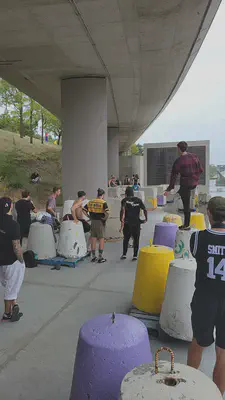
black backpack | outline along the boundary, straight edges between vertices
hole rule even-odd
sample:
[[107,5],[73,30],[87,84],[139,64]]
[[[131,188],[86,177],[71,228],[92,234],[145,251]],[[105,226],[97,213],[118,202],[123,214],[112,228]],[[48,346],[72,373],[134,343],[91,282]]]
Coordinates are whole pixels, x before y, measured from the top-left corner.
[[37,267],[38,263],[35,257],[35,255],[33,251],[26,251],[23,255],[26,268],[32,268]]

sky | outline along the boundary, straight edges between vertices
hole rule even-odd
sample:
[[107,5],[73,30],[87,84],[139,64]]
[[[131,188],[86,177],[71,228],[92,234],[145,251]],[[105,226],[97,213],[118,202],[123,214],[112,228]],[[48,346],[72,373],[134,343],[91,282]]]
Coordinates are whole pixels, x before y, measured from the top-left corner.
[[201,48],[184,81],[168,106],[153,124],[145,132],[138,142],[142,143],[177,141],[183,140],[187,141],[196,140],[210,140],[210,163],[215,164],[225,164],[225,42],[224,38],[225,32],[225,0],[223,0],[217,14]]

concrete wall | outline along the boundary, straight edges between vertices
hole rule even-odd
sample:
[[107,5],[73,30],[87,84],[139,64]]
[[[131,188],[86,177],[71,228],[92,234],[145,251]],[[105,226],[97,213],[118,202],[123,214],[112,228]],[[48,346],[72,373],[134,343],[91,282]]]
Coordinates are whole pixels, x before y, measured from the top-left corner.
[[142,187],[144,184],[144,157],[142,156],[138,156],[132,155],[132,174],[138,174],[140,179],[140,183]]
[[125,175],[127,175],[131,178],[133,174],[138,174],[140,179],[141,186],[145,185],[144,184],[144,157],[142,156],[130,155],[132,156],[120,156],[119,159],[119,173],[120,179],[124,180]]
[[120,179],[124,180],[125,175],[132,176],[132,156],[120,156],[119,159],[119,173]]

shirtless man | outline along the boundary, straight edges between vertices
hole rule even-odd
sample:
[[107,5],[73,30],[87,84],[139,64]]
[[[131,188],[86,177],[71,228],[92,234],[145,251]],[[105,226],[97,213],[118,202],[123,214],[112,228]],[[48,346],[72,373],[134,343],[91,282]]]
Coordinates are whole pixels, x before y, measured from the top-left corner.
[[77,223],[80,221],[82,222],[85,235],[87,243],[88,251],[89,253],[90,245],[90,236],[89,234],[87,238],[87,235],[90,231],[90,225],[85,218],[85,216],[83,212],[83,207],[85,206],[86,194],[84,191],[79,191],[78,194],[78,199],[74,201],[74,203],[71,209],[71,211],[73,218],[74,222]]

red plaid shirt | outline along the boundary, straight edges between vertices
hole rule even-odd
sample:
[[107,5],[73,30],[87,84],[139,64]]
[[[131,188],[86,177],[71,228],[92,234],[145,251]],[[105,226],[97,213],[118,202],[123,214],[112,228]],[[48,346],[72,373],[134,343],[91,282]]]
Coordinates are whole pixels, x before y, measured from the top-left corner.
[[189,153],[185,153],[187,154],[182,155],[178,158],[176,160],[173,165],[171,175],[170,183],[166,191],[170,191],[174,188],[178,174],[180,175],[180,186],[183,186],[192,188],[196,187],[199,183],[199,180],[200,176],[203,171],[203,169],[198,158],[195,154]]

